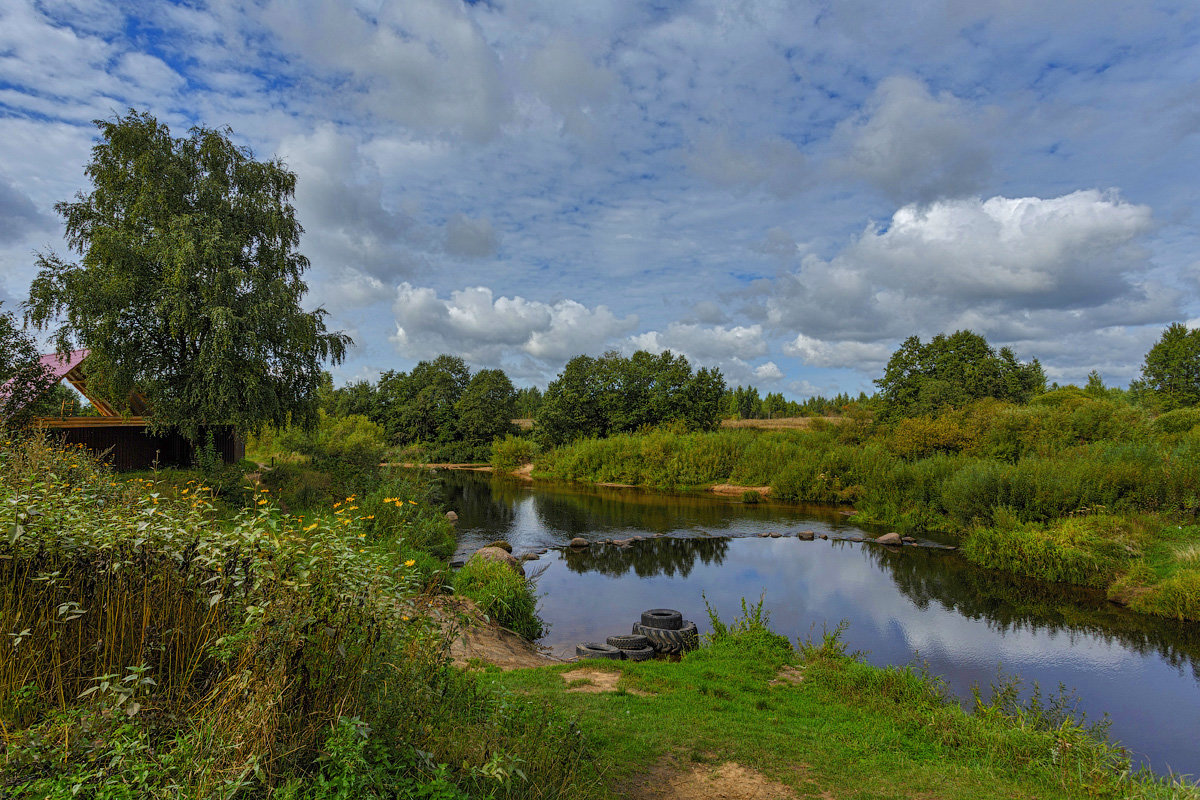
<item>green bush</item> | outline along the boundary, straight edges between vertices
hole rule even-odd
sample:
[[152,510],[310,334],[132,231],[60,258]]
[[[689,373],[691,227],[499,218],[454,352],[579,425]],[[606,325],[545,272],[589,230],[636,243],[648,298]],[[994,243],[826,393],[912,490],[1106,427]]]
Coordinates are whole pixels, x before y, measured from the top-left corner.
[[536,451],[536,445],[532,440],[526,437],[509,434],[502,439],[497,439],[492,444],[491,465],[496,473],[506,473],[511,472],[532,461]]
[[[962,546],[964,557],[984,567],[1003,569],[1048,581],[1104,587],[1141,552],[1142,538],[1128,520],[1104,515],[1064,519],[1048,524],[1027,523],[1007,528],[996,527],[978,528],[969,534]],[[1011,511],[997,514],[1001,522],[1011,522]]]
[[473,556],[454,576],[454,588],[457,593],[474,600],[483,613],[502,626],[514,631],[526,639],[536,640],[545,634],[544,624],[536,612],[536,599],[532,583],[504,563]]

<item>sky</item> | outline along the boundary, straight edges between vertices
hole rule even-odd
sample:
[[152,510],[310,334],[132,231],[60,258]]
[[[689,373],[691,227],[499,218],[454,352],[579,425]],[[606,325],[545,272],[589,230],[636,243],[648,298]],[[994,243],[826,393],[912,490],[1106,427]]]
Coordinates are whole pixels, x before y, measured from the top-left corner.
[[6,0],[0,7],[0,303],[12,312],[27,295],[38,252],[70,256],[54,206],[88,187],[84,170],[97,130],[91,121],[146,110],[182,137],[191,126],[226,127],[260,159],[279,157],[298,177],[295,203],[310,266],[306,307],[327,309],[327,324],[356,340],[334,380],[373,379],[444,352],[460,355],[474,368],[502,367],[518,385],[546,385],[573,355],[669,349],[722,371],[728,381],[795,398],[869,391],[899,341],[967,328],[1041,362],[1050,381],[1082,383],[1096,369],[1108,385],[1127,385],[1167,324],[1200,325],[1200,6],[1192,0],[891,0],[672,2],[429,0],[363,3],[304,0],[112,3],[95,0]]

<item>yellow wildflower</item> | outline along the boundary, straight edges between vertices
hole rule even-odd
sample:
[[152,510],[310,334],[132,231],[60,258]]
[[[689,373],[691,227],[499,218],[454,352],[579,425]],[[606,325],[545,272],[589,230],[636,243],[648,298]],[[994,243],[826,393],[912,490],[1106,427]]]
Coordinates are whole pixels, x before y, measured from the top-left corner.
[[417,505],[417,502],[415,501],[409,500],[408,502],[413,505]]
[[308,526],[307,526],[302,529],[306,532],[308,532],[318,527],[318,523],[313,523]]
[[409,559],[404,562],[404,566],[409,567],[411,567],[415,565],[415,560],[413,559]]

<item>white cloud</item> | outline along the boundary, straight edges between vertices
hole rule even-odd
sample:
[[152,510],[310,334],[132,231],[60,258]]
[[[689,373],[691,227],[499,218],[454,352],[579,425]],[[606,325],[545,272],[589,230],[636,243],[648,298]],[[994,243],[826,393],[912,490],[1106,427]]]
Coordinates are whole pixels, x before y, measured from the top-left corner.
[[571,357],[584,353],[597,354],[607,349],[614,338],[628,333],[637,323],[636,316],[618,317],[605,306],[587,307],[573,300],[561,300],[551,304],[518,297],[495,297],[488,287],[474,287],[452,292],[448,300],[439,298],[433,289],[413,286],[405,282],[398,286],[392,308],[396,319],[396,332],[392,339],[399,352],[410,358],[424,358],[444,352],[458,353],[474,363],[494,365],[506,358],[518,358],[523,354],[539,360],[543,366],[557,367]]
[[695,323],[672,323],[663,331],[649,331],[630,338],[636,348],[658,353],[668,349],[703,363],[725,359],[738,358],[746,359],[766,355],[767,349],[761,325],[739,326],[716,326],[706,327]]
[[778,327],[797,329],[823,339],[881,340],[919,331],[937,331],[970,320],[986,330],[1049,312],[1057,321],[1103,319],[1105,324],[1138,324],[1150,321],[1144,313],[1161,313],[1171,293],[1145,280],[1149,262],[1141,240],[1153,228],[1150,208],[1126,202],[1114,194],[1090,190],[1052,198],[1003,198],[940,201],[925,207],[907,206],[897,211],[887,226],[871,226],[828,262],[810,255],[802,261],[801,268],[776,284],[766,302],[769,320]]
[[706,130],[695,137],[684,159],[692,172],[720,187],[740,191],[761,188],[778,197],[789,197],[804,188],[807,175],[806,160],[796,145],[782,137],[772,136],[750,143],[735,143],[727,130]]
[[888,343],[845,341],[825,341],[799,333],[793,340],[784,345],[784,353],[800,358],[808,365],[819,367],[849,367],[873,373],[888,360],[893,349]]
[[490,220],[486,218],[472,219],[460,213],[450,218],[446,225],[445,242],[445,250],[451,255],[468,258],[485,258],[496,254],[499,244],[499,238]]
[[838,127],[834,139],[846,141],[850,149],[844,167],[852,174],[873,183],[894,200],[901,202],[932,200],[967,195],[981,188],[990,171],[990,157],[980,116],[964,102],[946,91],[934,97],[923,82],[907,77],[893,76],[882,81],[861,111]]

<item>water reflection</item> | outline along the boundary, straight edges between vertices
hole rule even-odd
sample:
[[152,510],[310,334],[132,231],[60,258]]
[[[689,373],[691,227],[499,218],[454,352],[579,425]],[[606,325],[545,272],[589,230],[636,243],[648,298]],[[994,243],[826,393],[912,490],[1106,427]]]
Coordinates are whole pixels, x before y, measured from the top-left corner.
[[921,611],[934,605],[972,620],[982,621],[999,634],[1015,632],[1084,634],[1099,641],[1120,646],[1142,654],[1154,653],[1176,669],[1189,669],[1196,680],[1200,682],[1200,626],[1131,613],[1111,603],[1099,591],[1042,583],[999,571],[976,568],[960,557],[917,549],[898,551],[868,546],[864,555],[886,571],[899,590]]
[[610,577],[621,576],[631,572],[638,577],[645,578],[658,575],[686,577],[690,575],[697,561],[709,567],[722,564],[729,547],[729,540],[725,538],[654,538],[636,542],[627,547],[600,545],[577,551],[567,549],[562,557],[568,569],[576,573],[597,572]]

